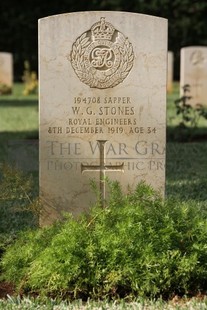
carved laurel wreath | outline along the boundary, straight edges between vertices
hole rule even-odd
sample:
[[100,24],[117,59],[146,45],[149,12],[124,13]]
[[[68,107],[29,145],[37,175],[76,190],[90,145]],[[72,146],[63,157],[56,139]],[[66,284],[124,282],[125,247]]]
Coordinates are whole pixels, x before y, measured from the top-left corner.
[[120,63],[116,71],[110,75],[100,79],[95,78],[92,70],[86,66],[85,58],[85,54],[87,47],[91,44],[91,40],[87,35],[87,31],[77,38],[72,47],[72,50],[69,59],[76,74],[81,81],[92,88],[100,88],[102,89],[116,86],[120,83],[126,78],[130,71],[133,65],[134,55],[132,45],[129,41],[123,34],[119,32],[118,40],[115,44],[119,51],[120,55]]

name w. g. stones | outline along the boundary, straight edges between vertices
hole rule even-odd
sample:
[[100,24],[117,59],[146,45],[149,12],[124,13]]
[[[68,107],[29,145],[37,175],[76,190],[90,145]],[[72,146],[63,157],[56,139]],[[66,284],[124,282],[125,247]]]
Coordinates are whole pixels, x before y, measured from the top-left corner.
[[[149,126],[144,127],[139,125],[136,117],[132,117],[135,115],[136,104],[132,104],[132,99],[128,97],[74,97],[73,101],[73,105],[71,105],[70,109],[72,117],[67,119],[65,126],[58,126],[48,127],[48,133],[53,134],[53,133],[62,134],[82,134],[101,133],[105,134],[114,133],[123,133],[130,134],[134,133],[147,134],[156,133],[156,128]],[[83,119],[83,115],[85,116]]]

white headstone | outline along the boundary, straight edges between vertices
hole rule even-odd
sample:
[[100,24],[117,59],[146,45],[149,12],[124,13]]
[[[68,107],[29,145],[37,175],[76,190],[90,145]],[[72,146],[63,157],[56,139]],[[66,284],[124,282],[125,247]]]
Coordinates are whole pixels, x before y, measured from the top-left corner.
[[7,87],[3,89],[9,90],[7,91],[10,92],[11,92],[13,83],[13,57],[11,53],[4,52],[0,52],[0,88],[3,87]]
[[168,51],[168,56],[167,73],[167,89],[168,93],[171,93],[173,90],[173,64],[174,60],[173,53],[174,52]]
[[92,178],[100,186],[101,200],[104,206],[105,197],[105,175],[111,180],[118,180],[125,192],[136,187],[141,180],[146,181],[163,194],[165,185],[165,143],[166,121],[166,88],[167,54],[167,21],[162,18],[133,13],[104,11],[102,12],[83,12],[58,15],[45,18],[39,20],[39,62],[40,84],[40,190],[44,208],[41,217],[41,225],[49,224],[54,220],[61,217],[61,211],[68,211],[75,215],[88,210],[96,199],[90,185]]
[[180,93],[181,97],[184,94],[183,89],[183,85],[190,84],[190,93],[186,94],[193,98],[188,102],[193,105],[200,104],[207,105],[207,47],[201,46],[188,46],[190,47],[185,47],[181,49],[180,84]]

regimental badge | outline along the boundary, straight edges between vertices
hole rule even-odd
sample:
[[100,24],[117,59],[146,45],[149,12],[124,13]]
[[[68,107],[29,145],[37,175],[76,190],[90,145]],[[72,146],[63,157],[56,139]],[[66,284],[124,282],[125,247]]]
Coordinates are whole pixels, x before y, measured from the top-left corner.
[[69,57],[73,68],[80,81],[93,88],[105,89],[114,87],[120,83],[126,78],[133,66],[134,55],[132,45],[127,38],[122,33],[115,29],[113,25],[105,21],[105,17],[101,17],[100,21],[94,24],[91,28],[76,39],[72,46],[72,50]]

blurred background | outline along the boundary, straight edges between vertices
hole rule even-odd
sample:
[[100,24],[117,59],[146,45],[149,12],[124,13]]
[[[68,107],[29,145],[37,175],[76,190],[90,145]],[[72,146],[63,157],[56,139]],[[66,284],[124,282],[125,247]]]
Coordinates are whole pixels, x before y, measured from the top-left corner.
[[103,10],[124,11],[142,13],[167,18],[169,23],[168,36],[168,49],[174,53],[174,80],[179,80],[180,48],[191,45],[207,45],[207,0],[196,1],[190,0],[151,0],[147,1],[143,0],[131,0],[129,1],[123,0],[56,0],[1,0],[0,5],[0,51],[9,52],[13,54],[14,68],[14,81],[22,81],[22,76],[24,71],[25,61],[28,61],[32,70],[38,72],[38,19],[44,17],[57,14],[79,11]]

